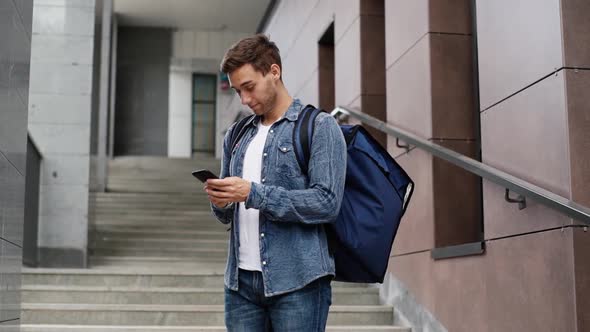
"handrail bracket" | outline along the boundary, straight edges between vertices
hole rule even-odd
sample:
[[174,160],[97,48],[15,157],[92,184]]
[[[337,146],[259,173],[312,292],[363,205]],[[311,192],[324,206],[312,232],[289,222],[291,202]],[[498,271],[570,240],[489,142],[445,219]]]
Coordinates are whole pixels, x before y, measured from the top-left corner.
[[399,138],[396,137],[396,146],[399,148],[405,149],[407,154],[410,150],[410,145],[408,144],[403,144],[399,143],[401,142]]
[[510,203],[518,203],[519,210],[522,210],[526,208],[527,207],[526,198],[525,196],[521,195],[519,195],[515,198],[511,198],[510,195],[510,190],[507,188],[506,187],[505,194],[505,200]]

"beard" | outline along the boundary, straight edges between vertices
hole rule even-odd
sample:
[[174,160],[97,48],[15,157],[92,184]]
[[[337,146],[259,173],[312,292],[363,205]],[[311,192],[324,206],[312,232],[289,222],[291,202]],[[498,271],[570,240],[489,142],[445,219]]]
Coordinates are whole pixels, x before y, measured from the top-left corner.
[[265,96],[264,100],[260,102],[261,110],[261,114],[258,114],[262,116],[263,116],[268,113],[273,111],[275,109],[277,101],[278,95],[276,88],[270,84],[269,83],[267,87],[265,90]]

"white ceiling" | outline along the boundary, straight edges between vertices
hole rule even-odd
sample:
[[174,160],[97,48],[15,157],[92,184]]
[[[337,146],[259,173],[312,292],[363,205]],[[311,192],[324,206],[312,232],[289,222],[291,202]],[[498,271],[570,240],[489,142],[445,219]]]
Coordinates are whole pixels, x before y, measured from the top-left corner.
[[270,0],[114,0],[114,9],[118,16],[120,25],[164,27],[205,31],[220,31],[225,30],[251,33],[255,32],[265,12]]

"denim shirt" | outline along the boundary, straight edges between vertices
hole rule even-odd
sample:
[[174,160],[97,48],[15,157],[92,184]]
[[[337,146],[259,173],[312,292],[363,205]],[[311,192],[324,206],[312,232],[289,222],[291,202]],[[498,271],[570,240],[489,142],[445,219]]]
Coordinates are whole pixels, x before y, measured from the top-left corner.
[[[259,234],[261,263],[265,297],[273,296],[300,289],[317,278],[335,274],[334,261],[328,250],[328,244],[323,224],[332,223],[338,216],[343,195],[346,167],[346,145],[342,132],[334,118],[326,113],[320,113],[316,119],[307,174],[302,173],[293,150],[293,127],[304,105],[295,99],[283,117],[271,126],[264,148],[261,172],[261,183],[252,183],[250,192],[245,203],[245,208],[254,208],[260,210]],[[226,288],[238,291],[239,225],[237,204],[233,203],[223,209],[212,205],[213,214],[224,224],[232,224],[227,264],[224,281]],[[230,128],[225,136],[220,177],[242,176],[244,156],[248,145],[255,135],[260,117],[256,116],[245,128],[244,134],[236,146],[230,147],[229,139],[235,125]]]

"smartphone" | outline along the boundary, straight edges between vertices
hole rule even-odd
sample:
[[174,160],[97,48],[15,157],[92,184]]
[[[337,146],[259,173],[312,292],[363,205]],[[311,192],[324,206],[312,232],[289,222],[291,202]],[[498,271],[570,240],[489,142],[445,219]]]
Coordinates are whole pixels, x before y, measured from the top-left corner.
[[192,175],[204,183],[209,179],[218,179],[218,176],[206,169],[200,169],[202,170],[197,170],[192,172]]

